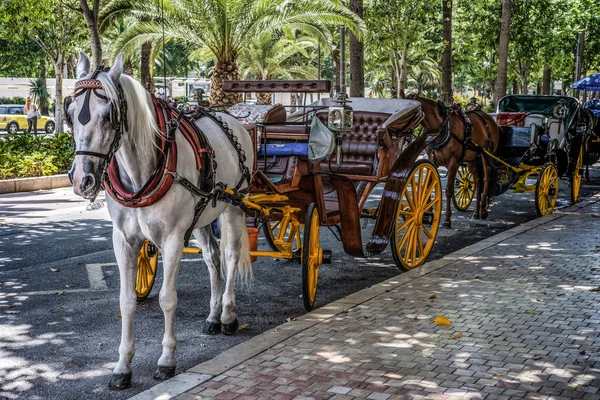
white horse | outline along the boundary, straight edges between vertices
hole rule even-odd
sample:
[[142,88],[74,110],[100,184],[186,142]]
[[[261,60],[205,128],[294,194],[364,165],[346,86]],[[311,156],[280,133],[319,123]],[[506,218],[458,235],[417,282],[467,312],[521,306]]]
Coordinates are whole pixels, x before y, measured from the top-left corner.
[[[90,73],[90,62],[82,52],[76,69],[82,95],[76,95],[69,104],[65,104],[67,117],[73,124],[73,136],[76,154],[70,173],[75,194],[87,199],[94,199],[102,187],[104,170],[112,152],[118,163],[120,181],[132,194],[144,187],[159,161],[157,146],[157,117],[151,96],[140,83],[123,74],[122,54],[117,57],[110,71]],[[176,287],[185,234],[193,222],[195,206],[200,199],[183,186],[175,181],[165,195],[155,204],[138,208],[125,207],[107,195],[108,210],[113,223],[113,244],[120,275],[120,303],[122,330],[118,361],[108,387],[115,389],[125,389],[131,385],[131,362],[134,355],[133,318],[136,305],[135,291],[138,253],[146,238],[157,245],[162,253],[164,279],[158,300],[164,314],[165,326],[162,344],[163,349],[154,378],[160,381],[174,376],[176,338],[174,330],[174,315],[177,303]],[[199,242],[210,274],[211,290],[210,313],[204,325],[204,332],[210,334],[234,334],[238,327],[234,291],[236,272],[245,277],[252,273],[245,216],[240,208],[219,200],[214,208],[211,200],[197,220],[193,233]],[[195,122],[207,136],[213,150],[217,166],[214,181],[223,183],[230,188],[241,182],[243,176],[239,154],[219,123],[205,116]],[[175,140],[178,151],[176,173],[198,187],[203,176],[196,166],[193,149],[178,129]],[[249,169],[253,164],[254,153],[249,134],[237,120],[225,113],[218,114],[237,138],[247,158],[244,164]],[[210,222],[220,217],[222,237],[220,249],[210,227]],[[224,293],[221,284],[221,264],[226,281]],[[127,123],[120,123],[125,116]],[[245,180],[242,189],[248,186]]]

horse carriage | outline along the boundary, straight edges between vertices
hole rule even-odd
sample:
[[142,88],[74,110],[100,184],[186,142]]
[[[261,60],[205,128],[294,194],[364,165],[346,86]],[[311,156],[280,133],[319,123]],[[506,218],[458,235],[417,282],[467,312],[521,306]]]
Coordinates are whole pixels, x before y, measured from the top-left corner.
[[[581,107],[575,98],[564,96],[508,95],[499,101],[495,118],[499,131],[499,142],[495,152],[491,152],[486,149],[480,149],[486,160],[493,164],[490,196],[497,196],[511,189],[515,192],[534,192],[537,216],[551,215],[556,203],[558,194],[559,177],[567,177],[570,183],[570,197],[572,202],[578,201],[584,162],[587,166],[598,160],[594,152],[590,152],[594,136],[592,130],[594,122],[593,114]],[[464,211],[469,207],[476,187],[474,177],[465,166],[461,166],[458,171],[453,194],[453,203],[458,210]],[[537,178],[533,184],[526,181],[531,177]]]
[[[408,270],[423,264],[429,255],[437,234],[442,204],[440,180],[437,170],[431,162],[417,159],[426,145],[425,135],[408,140],[423,118],[420,104],[415,100],[350,98],[353,116],[347,129],[335,133],[337,151],[318,163],[312,163],[308,157],[311,128],[316,117],[324,126],[329,124],[335,103],[328,98],[300,107],[288,114],[282,105],[260,105],[239,103],[226,111],[239,119],[250,134],[256,153],[253,166],[251,189],[248,196],[238,200],[250,218],[251,226],[262,229],[269,249],[250,250],[251,257],[270,257],[298,261],[302,269],[302,295],[305,309],[309,311],[314,307],[320,265],[332,262],[332,251],[321,248],[320,231],[326,227],[335,228],[346,253],[356,257],[364,257],[381,253],[390,241],[395,264],[402,270]],[[223,83],[225,91],[245,93],[267,91],[274,93],[313,94],[330,92],[330,81],[228,81]],[[158,248],[147,241],[139,254],[136,291],[139,300],[144,299],[151,290],[156,272]],[[375,223],[371,238],[364,247],[361,232],[361,218],[375,219]],[[384,185],[382,197],[377,208],[367,208],[367,200],[373,189],[380,183]],[[199,253],[199,248],[185,247],[184,253]]]

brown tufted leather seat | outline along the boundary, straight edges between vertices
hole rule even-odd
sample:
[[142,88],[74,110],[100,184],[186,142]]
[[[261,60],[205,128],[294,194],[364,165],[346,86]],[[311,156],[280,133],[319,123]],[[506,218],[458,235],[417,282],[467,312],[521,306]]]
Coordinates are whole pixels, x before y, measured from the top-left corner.
[[[328,159],[323,161],[320,165],[321,171],[328,172],[336,172],[344,174],[361,175],[369,176],[374,175],[376,166],[376,157],[384,132],[381,128],[382,124],[389,118],[389,114],[363,111],[355,111],[353,129],[345,133],[342,142],[342,165],[338,165],[335,158],[336,154],[332,154],[330,163]],[[319,113],[318,116],[323,123],[327,124],[327,113]]]

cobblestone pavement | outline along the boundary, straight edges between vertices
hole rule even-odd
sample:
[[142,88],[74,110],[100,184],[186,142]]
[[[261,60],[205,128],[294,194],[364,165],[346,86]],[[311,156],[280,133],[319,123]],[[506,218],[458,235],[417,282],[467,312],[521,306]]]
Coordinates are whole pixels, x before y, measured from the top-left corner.
[[[532,229],[526,223],[519,234],[500,234],[493,245],[480,244],[480,251],[432,270],[414,271],[399,276],[413,275],[409,279],[391,280],[379,285],[380,294],[360,303],[360,293],[347,300],[348,308],[339,310],[231,368],[208,375],[198,375],[200,384],[175,397],[179,399],[354,399],[515,399],[600,399],[600,204],[594,203],[580,209],[567,209],[558,217],[547,218]],[[437,316],[447,317],[452,326],[435,325]],[[249,342],[234,349],[238,354],[253,343]],[[205,373],[213,367],[199,368],[196,372]],[[287,324],[305,324],[308,319]]]

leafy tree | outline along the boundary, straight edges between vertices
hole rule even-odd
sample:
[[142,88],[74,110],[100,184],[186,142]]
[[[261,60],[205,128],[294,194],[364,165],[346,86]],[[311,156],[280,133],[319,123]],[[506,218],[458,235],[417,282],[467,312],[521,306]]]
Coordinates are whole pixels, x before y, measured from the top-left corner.
[[[350,97],[364,97],[365,88],[364,85],[364,77],[365,73],[364,68],[364,45],[351,31],[349,43],[350,63]],[[350,0],[350,9],[360,17],[363,18],[363,0]]]
[[404,92],[407,87],[407,71],[409,54],[411,47],[422,42],[428,30],[435,24],[439,2],[431,0],[371,0],[365,12],[365,19],[368,29],[366,44],[370,51],[375,55],[374,59],[385,60],[385,64],[390,65],[395,77],[395,82],[397,86],[395,91],[397,96],[403,96]]
[[62,114],[60,106],[62,102],[62,86],[63,72],[66,61],[82,38],[81,32],[83,31],[80,16],[62,3],[58,1],[10,0],[4,0],[0,5],[0,26],[3,26],[2,32],[10,31],[18,37],[32,38],[51,61],[54,67],[56,80],[55,104],[59,105],[55,109],[56,126],[59,131],[62,127]]
[[498,55],[498,76],[496,88],[496,99],[500,99],[506,95],[507,70],[508,56],[508,49],[510,37],[511,11],[511,0],[502,0],[502,16]]
[[442,73],[442,96],[445,103],[453,103],[453,90],[452,83],[453,79],[452,60],[452,19],[453,7],[452,0],[442,0],[443,33]]

